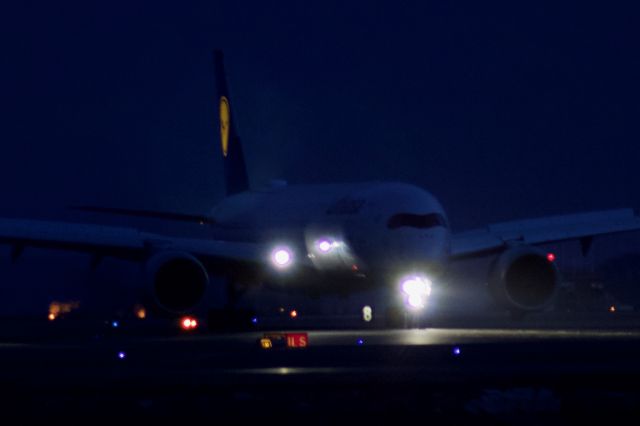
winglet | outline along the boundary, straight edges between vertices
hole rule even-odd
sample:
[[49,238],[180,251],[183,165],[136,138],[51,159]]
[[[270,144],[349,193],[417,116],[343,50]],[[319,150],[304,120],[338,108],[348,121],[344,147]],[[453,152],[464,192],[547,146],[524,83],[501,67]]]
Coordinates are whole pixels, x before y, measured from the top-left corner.
[[240,139],[236,131],[235,124],[235,118],[232,114],[231,102],[224,68],[223,53],[219,50],[214,50],[213,55],[216,90],[216,99],[218,106],[218,113],[216,120],[218,124],[220,140],[220,147],[223,157],[225,177],[226,194],[230,195],[248,190],[249,186],[248,175],[243,151]]

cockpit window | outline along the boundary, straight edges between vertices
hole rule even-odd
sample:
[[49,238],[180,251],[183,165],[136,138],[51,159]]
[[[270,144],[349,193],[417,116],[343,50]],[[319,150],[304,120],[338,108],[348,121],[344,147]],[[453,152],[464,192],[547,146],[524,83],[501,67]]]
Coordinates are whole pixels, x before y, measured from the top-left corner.
[[410,227],[414,228],[425,229],[440,226],[447,227],[446,219],[440,214],[436,213],[424,214],[424,215],[405,213],[394,214],[388,221],[386,226],[390,229],[395,229],[403,227]]

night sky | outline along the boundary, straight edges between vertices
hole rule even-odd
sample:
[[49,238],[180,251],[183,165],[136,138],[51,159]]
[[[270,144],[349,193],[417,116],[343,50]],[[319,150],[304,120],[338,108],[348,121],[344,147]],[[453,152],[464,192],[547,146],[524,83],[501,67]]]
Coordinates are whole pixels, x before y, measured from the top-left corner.
[[323,0],[319,2],[253,2],[219,1],[181,2],[168,6],[152,2],[22,2],[0,10],[0,183],[2,216],[66,219],[77,217],[65,211],[66,205],[79,203],[200,213],[207,212],[222,195],[222,169],[216,125],[211,53],[214,47],[224,49],[236,120],[243,142],[254,187],[278,177],[297,183],[381,180],[400,180],[417,184],[433,192],[443,203],[455,228],[464,229],[502,220],[597,209],[640,206],[639,174],[640,29],[637,10],[603,2],[595,6],[582,3],[507,2],[498,6],[479,2],[352,2]]

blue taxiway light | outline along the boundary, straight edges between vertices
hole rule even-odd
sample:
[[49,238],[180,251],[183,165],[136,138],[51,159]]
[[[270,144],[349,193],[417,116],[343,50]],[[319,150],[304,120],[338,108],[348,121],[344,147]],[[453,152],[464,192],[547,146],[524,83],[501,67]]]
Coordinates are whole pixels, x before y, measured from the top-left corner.
[[119,326],[119,322],[117,321],[113,321],[111,324],[112,327],[114,328],[118,328]]
[[258,319],[257,317],[253,317],[255,318],[251,318],[253,319],[251,320],[253,324],[257,324],[258,323]]
[[458,356],[461,355],[461,351],[460,347],[457,347],[457,346],[452,349],[452,352],[454,356]]
[[364,340],[362,339],[358,339],[357,342],[358,345],[362,345],[364,344]]
[[118,358],[122,360],[126,358],[126,356],[125,352],[121,351],[117,354]]

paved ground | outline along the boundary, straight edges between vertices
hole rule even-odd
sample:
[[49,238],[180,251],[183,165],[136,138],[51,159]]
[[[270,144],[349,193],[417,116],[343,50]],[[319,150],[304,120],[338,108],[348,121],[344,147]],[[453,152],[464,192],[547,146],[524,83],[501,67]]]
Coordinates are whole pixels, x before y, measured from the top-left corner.
[[261,348],[259,342],[267,331],[227,334],[211,336],[147,337],[112,334],[60,341],[9,343],[0,344],[0,382],[4,396],[0,404],[5,413],[22,415],[27,419],[94,419],[97,412],[104,419],[124,417],[172,423],[192,417],[214,421],[223,417],[252,422],[268,418],[286,420],[303,419],[303,425],[355,415],[370,421],[386,416],[401,418],[419,416],[436,423],[463,423],[474,422],[531,424],[532,420],[553,424],[625,414],[638,418],[640,407],[640,331],[624,330],[431,328],[414,330],[366,330],[308,331],[306,348]]

